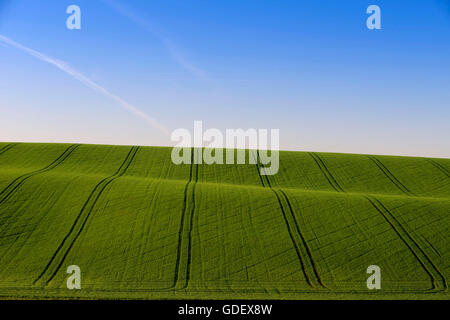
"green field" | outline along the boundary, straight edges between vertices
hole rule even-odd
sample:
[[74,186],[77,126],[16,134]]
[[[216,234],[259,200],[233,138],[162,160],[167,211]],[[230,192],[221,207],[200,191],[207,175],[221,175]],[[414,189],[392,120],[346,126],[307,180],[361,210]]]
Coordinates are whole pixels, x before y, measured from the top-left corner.
[[[448,286],[450,279],[450,159],[297,152],[280,152],[280,171],[274,176],[259,176],[259,165],[251,164],[241,165],[171,164],[171,148],[88,145],[0,143],[0,298],[66,298],[239,299],[360,299],[395,298],[449,299]],[[66,286],[68,265],[78,265],[81,269],[82,290],[69,290]],[[368,290],[366,285],[368,265],[378,265],[381,269],[381,290]]]

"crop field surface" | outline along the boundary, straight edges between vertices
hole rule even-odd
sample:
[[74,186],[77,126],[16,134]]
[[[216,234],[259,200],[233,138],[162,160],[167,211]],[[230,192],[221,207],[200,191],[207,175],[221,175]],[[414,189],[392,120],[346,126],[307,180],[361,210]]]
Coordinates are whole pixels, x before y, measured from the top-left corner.
[[[449,299],[450,261],[450,159],[280,151],[279,173],[269,176],[260,175],[260,164],[172,164],[171,148],[157,147],[56,144],[0,143],[0,298],[123,299],[436,299]],[[66,282],[68,277],[67,268],[75,264],[81,269],[81,290],[68,290]],[[369,275],[366,271],[370,265],[379,265],[381,272],[381,289],[369,290],[366,283]]]

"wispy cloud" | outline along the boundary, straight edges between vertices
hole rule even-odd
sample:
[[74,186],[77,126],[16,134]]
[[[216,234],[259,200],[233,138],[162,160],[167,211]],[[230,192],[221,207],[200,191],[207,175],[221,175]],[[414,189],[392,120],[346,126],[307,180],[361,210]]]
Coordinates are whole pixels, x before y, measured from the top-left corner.
[[40,52],[27,47],[20,44],[7,37],[0,35],[0,43],[4,43],[14,47],[23,51],[40,60],[55,66],[62,71],[68,74],[88,87],[102,94],[115,101],[128,111],[145,120],[153,126],[169,136],[169,130],[153,118],[147,115],[147,114],[118,96],[112,93],[83,74],[70,66],[66,62],[48,56]]
[[120,14],[128,18],[138,25],[146,31],[150,33],[162,43],[169,53],[172,59],[179,65],[184,69],[188,71],[195,76],[199,78],[206,78],[207,75],[205,71],[200,68],[196,66],[183,55],[181,51],[176,45],[176,44],[163,34],[163,32],[157,28],[154,24],[147,20],[142,18],[125,5],[114,0],[101,0],[106,4],[110,6]]

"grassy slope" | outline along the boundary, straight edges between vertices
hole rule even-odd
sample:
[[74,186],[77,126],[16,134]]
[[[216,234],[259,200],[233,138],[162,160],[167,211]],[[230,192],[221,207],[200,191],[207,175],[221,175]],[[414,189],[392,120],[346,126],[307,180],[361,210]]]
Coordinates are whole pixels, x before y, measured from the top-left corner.
[[[280,152],[280,173],[267,177],[259,176],[257,165],[172,165],[169,148],[48,144],[11,144],[0,143],[0,295],[17,297],[200,298],[448,298],[449,258],[450,160],[401,157],[353,155],[324,153]],[[366,268],[373,264],[380,265],[382,274],[382,290],[370,293],[366,286]],[[72,264],[80,265],[82,272],[82,291],[66,290],[66,267]]]

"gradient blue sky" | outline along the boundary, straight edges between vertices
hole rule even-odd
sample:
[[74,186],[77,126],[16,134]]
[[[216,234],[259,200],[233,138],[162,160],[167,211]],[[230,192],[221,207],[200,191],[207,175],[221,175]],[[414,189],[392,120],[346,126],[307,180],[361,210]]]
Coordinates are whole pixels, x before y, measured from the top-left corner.
[[[450,4],[446,0],[400,1],[347,1],[317,0],[311,1],[211,0],[155,0],[151,1],[123,0],[20,0],[8,1],[0,0],[0,35],[28,48],[65,63],[111,94],[104,94],[48,63],[13,45],[0,40],[0,141],[69,142],[112,144],[173,145],[169,138],[143,118],[123,107],[112,95],[141,110],[172,131],[177,128],[193,129],[193,120],[203,120],[205,128],[280,128],[280,149],[318,151],[429,156],[450,158]],[[382,15],[382,30],[367,30],[366,25],[366,8],[371,4],[380,5]],[[80,6],[82,14],[82,30],[66,29],[66,7],[72,4]]]

